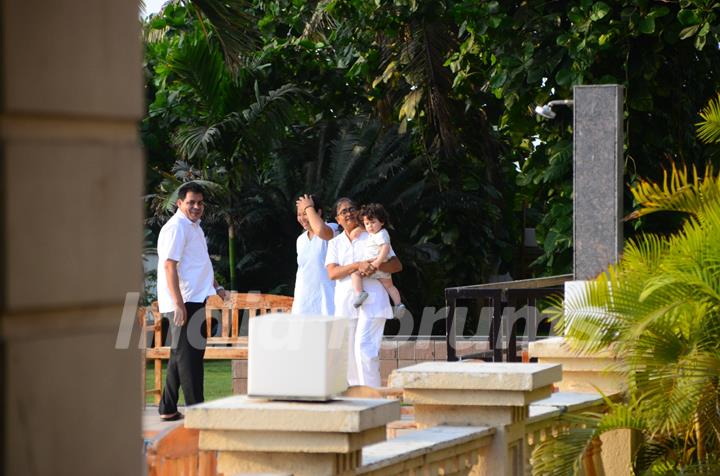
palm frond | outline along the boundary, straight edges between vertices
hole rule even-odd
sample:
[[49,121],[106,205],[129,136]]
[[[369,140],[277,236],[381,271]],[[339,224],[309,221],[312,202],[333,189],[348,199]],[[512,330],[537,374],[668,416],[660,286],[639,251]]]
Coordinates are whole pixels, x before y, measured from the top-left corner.
[[306,94],[305,90],[290,83],[282,85],[280,88],[270,91],[265,95],[260,93],[257,81],[254,86],[255,94],[255,101],[248,107],[238,113],[234,113],[228,117],[228,121],[242,121],[243,127],[237,132],[242,135],[244,145],[249,148],[248,154],[255,150],[268,150],[270,145],[275,145],[285,129],[291,122],[293,110],[301,98]]
[[257,23],[251,13],[250,3],[245,0],[184,0],[208,19],[221,44],[226,64],[233,70],[237,69],[241,64],[241,56],[251,54],[256,48],[259,38],[259,34],[257,30]]
[[200,99],[202,108],[208,116],[217,117],[224,115],[227,95],[231,79],[228,74],[220,52],[216,49],[212,43],[204,40],[199,32],[195,31],[186,35],[179,44],[178,48],[172,50],[167,59],[168,68],[195,91]]
[[333,0],[320,0],[316,4],[311,17],[305,25],[301,38],[311,38],[322,39],[321,31],[335,29],[339,26],[337,22],[330,13],[330,9],[334,4]]
[[217,126],[187,125],[179,128],[173,136],[173,143],[176,148],[183,158],[191,160],[197,157],[207,155],[210,149],[217,146],[222,138],[221,133]]
[[[403,73],[407,76],[409,84],[415,87],[424,89],[425,107],[429,119],[437,134],[437,138],[440,149],[447,158],[455,157],[458,153],[458,139],[455,133],[452,118],[452,107],[450,103],[450,94],[452,80],[449,69],[444,66],[447,52],[452,51],[455,45],[454,37],[450,33],[445,22],[441,21],[436,18],[429,17],[417,19],[410,23],[408,30],[408,39],[400,56],[407,59],[406,65],[403,69]],[[416,95],[415,91],[410,91],[406,97]]]
[[708,165],[705,169],[703,178],[701,178],[696,167],[692,168],[692,177],[688,177],[688,172],[686,166],[679,170],[673,163],[670,175],[665,170],[662,183],[651,182],[643,179],[631,190],[633,197],[638,204],[640,208],[629,215],[625,220],[634,219],[652,213],[663,211],[674,211],[686,213],[695,216],[702,216],[704,209],[720,200],[720,181],[714,174],[712,167]]
[[334,190],[330,191],[328,195],[338,197],[345,195],[350,195],[349,190],[351,186],[353,179],[359,175],[357,171],[363,161],[368,145],[361,143],[359,134],[355,130],[344,128],[338,138],[331,144],[331,162],[329,174],[330,183],[334,185]]
[[697,130],[697,134],[700,140],[706,143],[717,143],[720,139],[720,94],[715,98],[710,100],[705,108],[699,113],[702,120],[696,124]]

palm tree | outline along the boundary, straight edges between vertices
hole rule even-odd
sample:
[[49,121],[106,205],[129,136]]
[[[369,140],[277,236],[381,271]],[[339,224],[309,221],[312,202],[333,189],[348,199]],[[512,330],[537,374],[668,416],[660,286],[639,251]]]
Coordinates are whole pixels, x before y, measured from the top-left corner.
[[690,176],[686,170],[673,168],[662,184],[643,181],[631,191],[640,208],[630,218],[662,211],[683,212],[687,217],[680,231],[670,235],[644,235],[626,244],[622,260],[594,281],[587,283],[582,294],[566,298],[559,319],[559,325],[571,347],[580,352],[591,353],[613,346],[621,362],[618,369],[624,372],[628,383],[628,401],[611,405],[607,415],[586,415],[571,422],[586,426],[582,431],[571,432],[540,446],[533,456],[533,474],[575,474],[579,467],[579,459],[589,441],[605,431],[620,428],[632,428],[641,434],[641,444],[634,461],[636,474],[716,474],[720,467],[720,261],[720,177],[708,166],[702,179],[694,168]]
[[[176,84],[174,91],[183,97],[185,107],[193,106],[193,114],[175,129],[172,142],[181,160],[177,162],[158,191],[155,212],[164,215],[174,203],[173,195],[182,181],[198,180],[213,193],[216,217],[224,222],[227,229],[230,289],[237,289],[236,250],[237,229],[243,221],[244,203],[248,197],[243,189],[252,181],[250,177],[260,169],[263,160],[279,143],[297,102],[303,91],[291,84],[286,84],[265,94],[261,93],[258,80],[252,82],[252,95],[247,94],[249,77],[260,76],[251,63],[242,70],[232,70],[227,67],[227,40],[208,32],[203,18],[189,23],[178,40],[172,42],[168,48],[166,62],[163,66],[166,78]],[[208,1],[204,6],[210,8]]]

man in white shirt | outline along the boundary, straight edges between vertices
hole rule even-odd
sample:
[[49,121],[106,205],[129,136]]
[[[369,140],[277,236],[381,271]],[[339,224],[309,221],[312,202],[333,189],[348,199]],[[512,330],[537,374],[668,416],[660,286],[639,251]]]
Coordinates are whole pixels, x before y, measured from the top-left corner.
[[[336,204],[337,222],[345,230],[329,242],[325,264],[330,278],[336,281],[335,292],[335,316],[357,317],[350,331],[350,345],[348,365],[348,384],[353,385],[362,385],[379,387],[381,382],[380,373],[379,356],[385,320],[392,318],[392,310],[385,287],[376,279],[365,279],[363,284],[368,296],[360,308],[353,307],[354,294],[350,275],[357,270],[364,276],[369,276],[378,270],[367,261],[363,259],[365,246],[369,236],[365,231],[353,241],[350,237],[350,233],[359,226],[357,206],[350,198],[340,198]],[[389,260],[381,264],[380,270],[389,273],[402,271],[402,265],[391,250]]]
[[159,409],[161,419],[168,421],[178,420],[184,416],[176,410],[181,387],[187,406],[205,401],[203,384],[204,372],[203,362],[205,350],[205,301],[209,295],[219,294],[224,298],[225,291],[215,283],[213,270],[208,253],[205,236],[200,226],[200,219],[204,211],[204,191],[198,183],[190,182],[178,188],[177,213],[161,228],[158,240],[158,264],[157,287],[159,310],[171,323],[172,342],[165,383]]

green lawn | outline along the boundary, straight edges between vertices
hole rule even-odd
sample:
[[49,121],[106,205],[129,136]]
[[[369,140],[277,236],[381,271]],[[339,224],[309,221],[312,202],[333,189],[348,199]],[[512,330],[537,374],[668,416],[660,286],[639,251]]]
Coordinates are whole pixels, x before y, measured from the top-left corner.
[[[206,400],[211,400],[227,396],[232,395],[232,385],[231,360],[212,360],[210,361],[205,361],[204,395]],[[154,374],[154,365],[151,361],[147,366],[146,371],[146,389],[153,388]],[[163,376],[162,383],[165,384],[165,372],[167,361],[163,361]],[[147,395],[146,399],[146,403],[153,404],[153,395]],[[180,394],[180,405],[184,405],[184,399],[181,389]]]

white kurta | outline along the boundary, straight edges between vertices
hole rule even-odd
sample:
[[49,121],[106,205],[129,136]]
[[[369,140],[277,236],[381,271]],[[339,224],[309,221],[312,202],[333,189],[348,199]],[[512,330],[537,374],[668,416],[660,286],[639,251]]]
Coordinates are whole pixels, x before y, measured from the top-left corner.
[[[334,294],[335,282],[329,279],[325,265],[325,259],[328,247],[328,242],[315,235],[311,240],[308,236],[308,232],[303,232],[298,238],[296,243],[298,270],[297,270],[292,314],[321,315],[334,315]],[[334,223],[326,223],[333,230],[334,235],[338,230],[338,225]]]
[[[380,375],[379,355],[385,321],[392,318],[392,310],[387,293],[381,283],[376,279],[366,278],[363,281],[364,290],[368,293],[368,297],[358,309],[353,306],[354,295],[350,275],[336,281],[335,294],[335,316],[356,318],[350,332],[348,371],[348,381],[350,385],[363,385],[379,387],[381,382]],[[345,233],[341,233],[329,242],[325,264],[345,265],[363,260],[369,236],[368,232],[364,232],[352,243]],[[389,257],[396,256],[391,248]]]

